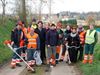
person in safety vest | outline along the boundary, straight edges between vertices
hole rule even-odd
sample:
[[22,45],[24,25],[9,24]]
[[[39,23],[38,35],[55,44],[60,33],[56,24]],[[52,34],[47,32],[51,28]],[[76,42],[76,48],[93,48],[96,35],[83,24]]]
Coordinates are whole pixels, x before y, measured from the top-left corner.
[[[11,33],[11,44],[13,48],[14,48],[19,55],[21,55],[21,51],[20,46],[21,40],[23,40],[23,33],[21,27],[22,29],[22,22],[20,21],[19,20],[16,26],[17,27],[13,29]],[[14,68],[17,66],[21,67],[20,63],[20,59],[19,56],[18,56],[14,53],[12,58],[11,67]],[[18,50],[18,48],[19,48],[19,49]]]
[[[51,65],[52,67],[55,66],[56,66],[56,47],[58,44],[58,39],[59,37],[57,32],[55,28],[55,24],[52,24],[49,31],[47,32],[46,37],[47,51],[47,67],[46,71],[48,71]],[[52,55],[53,55],[53,56],[52,57]]]
[[[90,29],[87,30],[87,32],[86,32],[86,36],[85,36],[85,54],[84,54],[84,60],[83,61],[84,64],[86,64],[87,62],[89,62],[91,65],[93,61],[93,53],[94,53],[94,47],[96,44],[98,40],[98,36],[96,30],[94,29],[94,25],[93,24],[91,24],[89,26]],[[88,58],[90,58],[88,59]],[[89,61],[88,61],[89,60]]]
[[[58,64],[59,56],[61,49],[63,41],[63,35],[64,37],[63,32],[61,29],[62,25],[61,22],[58,22],[56,28],[57,31],[59,36],[58,42],[58,46],[56,48],[56,64]],[[65,55],[61,55],[61,58],[59,59],[63,60],[64,56]]]
[[85,41],[85,35],[86,33],[82,25],[79,25],[77,29],[80,39],[80,47],[79,52],[79,56],[78,60],[82,61],[83,59],[83,53]]
[[[27,35],[26,38],[27,36],[27,42],[26,40],[27,44],[27,59],[28,63],[30,66],[34,66],[35,64],[34,54],[36,50],[40,50],[40,40],[38,34],[34,32],[36,27],[35,26],[31,26],[30,31]],[[28,67],[27,68],[28,70],[32,70]],[[34,71],[35,73],[35,70]]]

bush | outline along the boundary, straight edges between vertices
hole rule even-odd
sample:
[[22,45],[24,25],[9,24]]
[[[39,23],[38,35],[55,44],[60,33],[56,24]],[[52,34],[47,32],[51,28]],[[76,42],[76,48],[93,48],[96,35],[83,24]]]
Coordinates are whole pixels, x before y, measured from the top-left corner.
[[5,25],[0,25],[0,64],[10,59],[8,58],[11,58],[12,52],[8,47],[4,46],[3,42],[6,40],[9,40],[10,38],[10,34],[12,29],[15,25],[15,22],[13,21],[7,20],[5,23]]

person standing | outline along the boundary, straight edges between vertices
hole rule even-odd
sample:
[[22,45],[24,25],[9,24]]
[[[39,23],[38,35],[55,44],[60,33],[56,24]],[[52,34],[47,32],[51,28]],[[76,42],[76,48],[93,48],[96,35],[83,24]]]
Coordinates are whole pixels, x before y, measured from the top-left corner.
[[38,28],[35,29],[35,32],[39,35],[40,41],[40,49],[41,59],[43,63],[44,65],[46,60],[45,48],[45,44],[46,36],[46,32],[44,28],[43,27],[43,22],[42,21],[38,21],[37,26],[38,24]]
[[[56,63],[58,64],[60,53],[62,49],[63,38],[64,36],[62,29],[61,31],[62,24],[59,22],[58,21],[56,28],[57,32],[59,36],[58,42],[58,46],[56,48]],[[65,58],[64,57],[61,53],[61,59]]]
[[[83,63],[86,64],[88,62],[90,63],[91,65],[93,61],[93,59],[94,47],[96,44],[98,40],[98,35],[95,29],[94,30],[94,26],[95,25],[91,24],[90,23],[89,28],[86,33],[85,42],[85,51]],[[88,57],[89,57],[89,61],[88,61]]]
[[77,35],[77,31],[76,27],[72,27],[71,33],[68,35],[67,40],[68,46],[68,50],[69,56],[71,63],[76,63],[77,62],[77,58],[78,50],[80,43],[80,39],[78,33]]
[[[36,50],[40,50],[40,40],[38,34],[33,31],[35,31],[35,27],[33,25],[30,29],[30,31],[26,36],[27,40],[26,38],[27,48],[27,59],[28,63],[31,67],[35,65],[35,63],[34,54]],[[28,67],[27,68],[28,70],[32,70]],[[35,73],[35,70],[34,71]]]
[[[70,25],[67,25],[65,32],[64,32],[64,40],[63,40],[63,51],[62,51],[62,55],[65,56],[64,58],[66,60],[66,63],[68,63],[68,60],[69,60],[69,55],[68,55],[68,48],[67,48],[67,43],[66,43],[66,40],[67,40],[68,36],[71,33],[71,26]],[[66,58],[65,58],[66,57]]]
[[80,47],[78,51],[79,52],[79,56],[78,60],[82,61],[83,59],[83,53],[85,41],[85,33],[86,33],[82,25],[79,25],[77,30],[80,38]]
[[[20,21],[18,21],[16,26],[17,27],[13,29],[11,33],[11,44],[14,49],[14,51],[15,49],[17,53],[21,56],[21,52],[20,45],[22,39],[23,41],[23,35],[22,26],[22,22]],[[14,68],[17,66],[21,67],[20,63],[20,59],[19,56],[14,53],[12,59],[11,63],[11,67]],[[19,48],[19,49],[18,50],[18,48]]]
[[22,23],[22,28],[23,34],[23,38],[20,43],[20,47],[23,47],[21,53],[21,55],[25,61],[26,59],[26,48],[23,46],[25,46],[25,42],[24,41],[26,38],[26,36],[28,32],[27,31],[27,27],[26,29],[25,24],[23,20]]
[[[51,64],[52,66],[55,66],[56,65],[56,46],[58,45],[58,38],[59,38],[58,34],[55,28],[55,24],[52,24],[50,30],[47,32],[47,34],[46,34],[46,41],[48,42],[46,44],[47,44],[47,68],[49,68]],[[48,70],[48,69],[47,70]]]

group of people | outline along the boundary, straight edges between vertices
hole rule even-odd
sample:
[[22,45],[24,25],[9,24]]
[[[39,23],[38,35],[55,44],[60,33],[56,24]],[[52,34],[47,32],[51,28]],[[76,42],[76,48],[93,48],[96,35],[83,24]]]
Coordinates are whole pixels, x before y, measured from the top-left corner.
[[[34,66],[36,62],[34,58],[34,55],[35,51],[41,52],[40,53],[40,57],[42,61],[42,64],[46,64],[47,66],[46,72],[47,71],[48,71],[51,65],[52,66],[57,66],[55,65],[59,63],[59,61],[66,59],[66,63],[67,61],[69,64],[78,62],[76,61],[78,60],[83,61],[84,64],[88,62],[91,64],[93,61],[93,57],[94,47],[98,39],[97,33],[95,29],[94,31],[94,25],[89,25],[89,28],[86,32],[84,29],[82,25],[80,25],[77,27],[73,26],[72,28],[70,25],[66,25],[66,26],[65,30],[62,30],[62,24],[63,23],[59,22],[56,24],[45,23],[45,25],[42,21],[38,21],[38,22],[34,19],[33,18],[31,25],[29,25],[26,29],[24,22],[22,21],[18,21],[14,29],[12,30],[11,35],[11,45],[16,51],[20,56],[23,56],[23,59],[27,61],[27,62],[30,66]],[[20,63],[21,61],[19,56],[14,53],[12,59],[11,63],[11,67],[14,68],[17,66],[21,66]],[[30,67],[27,67],[28,70],[30,70]],[[83,56],[83,51],[84,53],[84,59]]]

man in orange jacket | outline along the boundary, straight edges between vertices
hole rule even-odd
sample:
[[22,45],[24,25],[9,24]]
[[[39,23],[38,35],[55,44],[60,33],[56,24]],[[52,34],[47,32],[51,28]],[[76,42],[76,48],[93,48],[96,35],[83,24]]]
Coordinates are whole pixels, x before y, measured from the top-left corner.
[[[33,55],[34,57],[34,53],[36,50],[40,50],[40,42],[38,34],[34,32],[35,28],[35,26],[31,26],[30,31],[27,35],[26,38],[27,36],[27,57],[28,63],[30,66],[34,66],[35,62],[34,58]],[[30,70],[29,66],[28,68],[27,66],[28,70]],[[35,70],[34,69],[34,71],[35,71]]]
[[25,60],[26,55],[26,48],[23,47],[23,46],[25,46],[25,42],[24,41],[28,32],[27,31],[27,27],[26,29],[25,24],[23,20],[22,25],[23,37],[23,38],[20,43],[20,47],[22,47],[24,48],[22,48],[22,51],[21,56],[22,56],[25,61],[26,59]]

